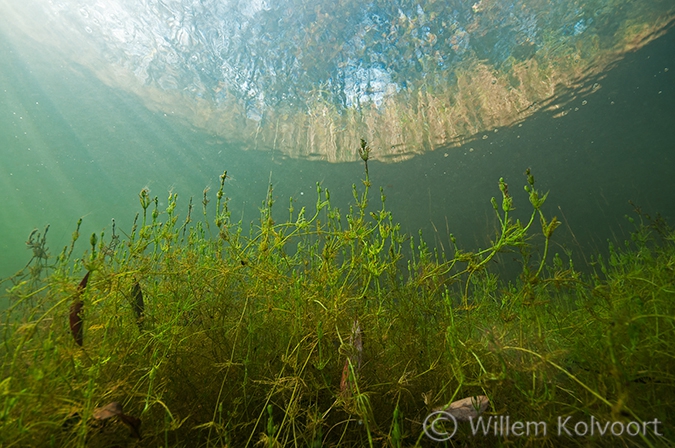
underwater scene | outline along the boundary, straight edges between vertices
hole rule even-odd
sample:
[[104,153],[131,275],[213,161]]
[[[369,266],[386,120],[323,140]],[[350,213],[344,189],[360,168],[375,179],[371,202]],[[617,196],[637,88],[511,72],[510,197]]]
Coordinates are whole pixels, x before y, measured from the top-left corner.
[[671,0],[339,0],[59,0],[0,0],[0,447],[674,447],[675,438],[675,3]]

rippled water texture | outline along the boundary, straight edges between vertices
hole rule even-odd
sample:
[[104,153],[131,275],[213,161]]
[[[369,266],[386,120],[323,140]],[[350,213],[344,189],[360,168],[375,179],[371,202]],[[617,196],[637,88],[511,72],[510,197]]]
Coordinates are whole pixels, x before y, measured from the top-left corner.
[[571,98],[599,87],[598,80],[608,66],[660,35],[673,19],[673,2],[602,0],[583,2],[530,0],[411,2],[406,0],[318,2],[306,0],[252,1],[98,1],[66,0],[57,2],[3,0],[1,27],[15,38],[27,38],[94,72],[105,83],[138,94],[149,108],[172,115],[244,149],[274,149],[291,156],[334,161],[356,160],[359,137],[365,137],[380,149],[373,157],[396,162],[426,150],[456,145],[479,133],[518,122],[540,109],[561,107]]

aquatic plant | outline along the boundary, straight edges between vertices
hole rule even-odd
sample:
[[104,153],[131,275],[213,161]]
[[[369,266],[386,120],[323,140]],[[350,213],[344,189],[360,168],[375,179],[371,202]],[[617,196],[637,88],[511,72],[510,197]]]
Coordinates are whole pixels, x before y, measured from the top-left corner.
[[[50,266],[45,237],[31,238],[34,258],[23,271],[3,282],[10,307],[3,313],[0,379],[0,445],[15,446],[426,446],[432,443],[424,421],[433,411],[450,410],[497,420],[546,422],[549,431],[517,436],[500,432],[472,435],[472,424],[460,421],[455,435],[445,446],[475,445],[670,446],[675,434],[667,424],[675,409],[669,397],[675,385],[675,300],[675,233],[663,222],[639,213],[633,238],[622,247],[610,246],[610,257],[594,256],[591,275],[581,275],[566,254],[550,254],[553,234],[559,222],[541,211],[547,196],[536,189],[533,174],[527,170],[525,191],[533,211],[525,223],[511,217],[517,197],[502,178],[498,183],[502,201],[491,200],[499,228],[489,248],[472,251],[463,250],[450,234],[451,251],[431,250],[421,238],[404,236],[386,206],[382,189],[378,208],[369,206],[371,185],[367,171],[361,188],[353,186],[354,204],[345,212],[332,205],[329,192],[318,185],[314,210],[288,208],[288,220],[275,222],[272,186],[262,205],[258,224],[247,234],[232,220],[225,190],[226,171],[216,194],[215,221],[207,220],[211,200],[206,189],[202,201],[204,220],[193,221],[191,200],[184,220],[178,218],[178,194],[170,193],[164,211],[146,189],[139,194],[141,208],[127,237],[92,235],[88,251],[73,259],[81,221],[70,242]],[[507,250],[521,255],[521,275],[507,283],[490,270],[491,261]],[[603,422],[620,422],[624,436],[611,436]],[[598,424],[593,436],[566,433],[589,425]],[[544,241],[538,253],[531,237],[537,232]],[[360,157],[367,163],[369,148],[364,140]],[[558,417],[567,423],[559,434]],[[639,429],[633,437],[625,429]]]

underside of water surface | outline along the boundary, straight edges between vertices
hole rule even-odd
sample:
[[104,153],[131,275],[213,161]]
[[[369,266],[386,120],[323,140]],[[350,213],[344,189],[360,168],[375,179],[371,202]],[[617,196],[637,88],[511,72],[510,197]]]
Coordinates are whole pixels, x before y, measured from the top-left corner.
[[392,163],[442,147],[455,147],[474,135],[519,123],[540,109],[563,113],[570,100],[597,90],[606,70],[626,56],[663,35],[673,25],[675,10],[669,1],[637,2],[622,0],[594,0],[583,4],[542,0],[412,2],[407,0],[340,1],[320,3],[304,0],[237,2],[172,0],[134,4],[118,1],[94,3],[76,0],[54,3],[2,1],[6,14],[0,27],[16,45],[31,45],[37,53],[58,57],[56,64],[77,64],[108,85],[135,94],[149,109],[176,117],[184,123],[213,134],[218,141],[249,150],[277,151],[288,156],[338,162],[359,160],[355,149],[362,136],[381,150],[372,158]]

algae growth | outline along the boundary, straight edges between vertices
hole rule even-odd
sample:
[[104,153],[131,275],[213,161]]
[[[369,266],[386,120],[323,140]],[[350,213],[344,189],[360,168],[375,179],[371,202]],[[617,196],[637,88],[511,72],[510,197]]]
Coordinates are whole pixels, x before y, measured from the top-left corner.
[[[660,220],[640,214],[633,237],[622,247],[610,246],[610,257],[593,257],[592,274],[581,274],[567,254],[552,254],[550,241],[559,222],[540,211],[547,195],[537,191],[531,171],[526,172],[525,193],[516,194],[500,179],[501,200],[491,200],[500,227],[489,248],[471,251],[460,249],[451,234],[447,250],[431,250],[422,239],[403,235],[381,197],[381,206],[370,206],[368,170],[362,188],[353,187],[354,203],[345,213],[332,205],[329,192],[318,186],[315,210],[295,209],[291,200],[286,222],[274,222],[272,188],[262,205],[259,224],[247,234],[232,220],[224,190],[225,172],[215,199],[215,221],[208,219],[213,199],[205,189],[198,220],[191,199],[184,216],[178,216],[178,196],[171,192],[165,211],[146,189],[140,193],[141,212],[123,239],[113,225],[112,235],[91,235],[88,249],[77,258],[80,221],[70,244],[56,257],[49,256],[45,231],[32,233],[28,241],[33,257],[25,269],[2,283],[10,307],[2,315],[2,365],[0,373],[0,443],[3,447],[26,446],[189,446],[193,447],[296,446],[671,446],[675,363],[675,233]],[[520,257],[520,278],[507,283],[491,271],[495,257],[505,251]],[[511,218],[515,203],[522,209],[528,196],[532,212],[525,223]],[[369,149],[364,141],[360,155],[367,164]],[[535,248],[533,234],[544,242]]]

